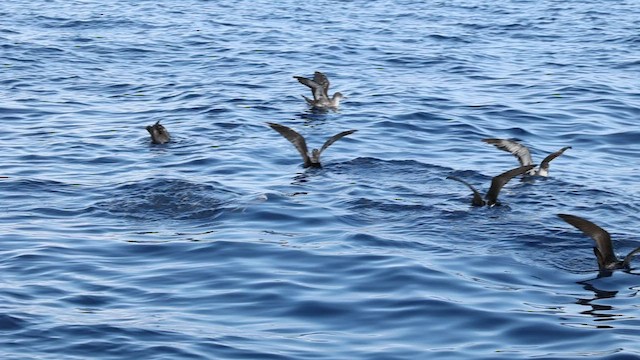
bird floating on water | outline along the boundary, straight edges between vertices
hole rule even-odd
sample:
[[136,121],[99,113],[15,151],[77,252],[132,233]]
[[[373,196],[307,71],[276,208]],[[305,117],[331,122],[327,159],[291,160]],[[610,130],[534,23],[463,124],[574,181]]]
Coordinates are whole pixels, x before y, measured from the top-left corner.
[[270,127],[279,133],[294,145],[301,155],[304,162],[303,168],[314,167],[321,168],[320,156],[324,150],[325,150],[332,144],[343,137],[358,131],[356,130],[350,130],[341,132],[333,136],[326,141],[319,150],[314,148],[310,154],[309,152],[304,137],[289,127],[275,123],[267,123]]
[[[522,166],[530,165],[533,164],[532,158],[529,149],[525,146],[517,142],[512,140],[492,138],[488,138],[486,139],[482,139],[483,142],[494,145],[499,149],[506,151],[514,155],[518,160]],[[526,174],[531,175],[535,175],[547,177],[549,173],[549,163],[557,157],[563,154],[566,150],[571,148],[571,146],[567,146],[545,157],[537,169],[532,169]]]
[[154,144],[162,144],[166,143],[170,141],[170,135],[164,126],[160,124],[160,121],[157,121],[154,125],[150,125],[145,128],[149,133]]
[[590,236],[594,240],[596,245],[593,250],[597,260],[600,271],[605,271],[619,269],[629,269],[631,261],[634,255],[640,253],[640,247],[633,250],[622,260],[618,259],[614,252],[610,234],[605,230],[593,223],[587,220],[577,216],[566,214],[558,214],[558,216],[568,223],[580,230],[586,235]]
[[451,175],[446,178],[460,182],[468,186],[473,192],[472,206],[482,206],[487,205],[491,207],[500,204],[498,201],[498,195],[504,185],[510,181],[514,177],[523,174],[531,169],[536,165],[528,165],[512,169],[497,176],[493,177],[490,188],[483,200],[482,196],[477,189],[467,182],[457,177]]
[[322,109],[334,109],[338,108],[340,101],[344,96],[339,92],[334,93],[333,97],[330,98],[328,94],[330,83],[326,75],[319,71],[315,71],[313,79],[309,79],[301,76],[294,76],[299,82],[309,87],[312,90],[313,100],[303,95],[308,104],[315,108]]

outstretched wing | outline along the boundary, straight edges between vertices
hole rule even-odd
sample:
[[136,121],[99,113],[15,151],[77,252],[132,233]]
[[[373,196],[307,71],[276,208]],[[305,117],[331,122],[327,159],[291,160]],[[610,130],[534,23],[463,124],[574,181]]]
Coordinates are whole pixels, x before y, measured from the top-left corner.
[[320,85],[323,88],[324,94],[328,99],[329,96],[328,94],[330,83],[328,79],[324,73],[317,71],[315,71],[313,81]]
[[301,155],[305,164],[310,163],[306,142],[304,138],[298,133],[292,129],[283,125],[275,123],[267,123],[270,127],[279,133],[294,145]]
[[472,190],[473,194],[473,196],[472,205],[477,206],[481,206],[485,205],[485,201],[483,200],[481,195],[478,191],[477,189],[467,182],[457,177],[451,175],[446,177],[448,178],[446,179],[451,179],[460,182],[464,184]]
[[313,80],[299,76],[293,76],[301,83],[307,86],[311,89],[313,97],[315,101],[329,101],[328,97],[325,93],[323,86]]
[[[596,245],[595,252],[598,259],[598,264],[600,269],[607,269],[607,264],[615,264],[618,260],[614,253],[610,235],[609,233],[595,224],[587,220],[574,215],[564,214],[558,214],[558,216],[568,223],[580,230],[585,234],[591,237],[595,241]],[[633,256],[633,252],[626,257]],[[640,250],[640,248],[633,251]]]
[[498,195],[504,185],[510,181],[514,177],[523,174],[528,171],[534,167],[534,165],[528,165],[512,169],[494,177],[492,180],[491,186],[485,197],[489,204],[491,205],[496,203]]
[[571,146],[567,146],[553,153],[552,153],[546,157],[544,159],[541,163],[540,167],[540,171],[539,171],[542,176],[547,176],[549,168],[549,163],[557,157],[563,154],[566,150],[571,148]]
[[351,134],[357,131],[358,130],[347,130],[349,131],[344,131],[329,138],[322,146],[318,152],[318,158],[322,152],[335,142],[343,137]]
[[525,166],[533,164],[533,163],[529,149],[517,142],[511,140],[491,138],[486,139],[482,139],[483,142],[496,146],[497,148],[510,153],[516,157],[521,165],[521,166]]

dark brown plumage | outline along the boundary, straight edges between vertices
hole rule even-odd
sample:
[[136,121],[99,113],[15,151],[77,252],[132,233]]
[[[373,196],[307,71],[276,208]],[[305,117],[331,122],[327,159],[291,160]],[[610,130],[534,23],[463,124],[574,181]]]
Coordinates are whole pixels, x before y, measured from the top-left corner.
[[[489,138],[487,139],[482,139],[483,142],[494,145],[497,148],[509,152],[517,158],[522,167],[524,166],[533,164],[532,158],[529,149],[525,146],[515,141],[504,139]],[[528,173],[528,175],[548,176],[549,170],[549,164],[552,160],[561,155],[567,150],[572,147],[568,146],[546,156],[541,163],[539,169],[531,169]]]
[[485,195],[484,200],[480,193],[469,183],[455,176],[447,176],[447,178],[458,181],[468,186],[473,192],[472,206],[482,206],[486,205],[491,206],[498,205],[498,195],[504,185],[509,182],[512,178],[528,171],[536,165],[528,165],[512,169],[501,174],[493,178],[489,190]]
[[170,141],[170,135],[164,126],[160,124],[160,121],[158,121],[153,125],[147,126],[146,129],[149,133],[154,144],[162,144],[166,143]]
[[328,93],[330,84],[329,80],[323,73],[316,71],[312,80],[301,76],[294,76],[299,82],[309,87],[312,92],[313,100],[303,95],[308,104],[316,108],[326,109],[327,108],[337,108],[343,96],[340,92],[337,92],[330,98]]
[[352,130],[344,131],[333,136],[326,141],[319,150],[314,148],[310,154],[309,154],[305,139],[299,133],[288,127],[275,123],[267,123],[270,127],[279,133],[293,144],[302,156],[305,168],[310,167],[321,167],[320,158],[321,153],[335,142],[343,137],[358,131],[356,130]]
[[577,216],[566,214],[558,214],[558,216],[568,223],[580,230],[586,235],[590,236],[594,240],[596,245],[593,249],[596,256],[600,271],[607,270],[624,269],[629,268],[633,256],[640,252],[640,247],[633,250],[622,260],[619,260],[615,254],[614,251],[610,235],[607,231],[601,228],[595,224],[587,220]]

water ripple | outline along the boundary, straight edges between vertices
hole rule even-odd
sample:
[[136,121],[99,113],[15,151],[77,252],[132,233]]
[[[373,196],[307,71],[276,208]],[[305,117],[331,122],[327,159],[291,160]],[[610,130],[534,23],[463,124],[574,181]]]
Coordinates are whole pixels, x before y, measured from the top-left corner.
[[[637,358],[637,268],[599,275],[591,239],[556,217],[556,213],[572,213],[593,220],[610,232],[619,256],[638,246],[635,227],[640,209],[637,187],[640,99],[637,83],[638,6],[631,2],[576,1],[554,2],[418,2],[410,0],[299,3],[259,1],[223,3],[189,0],[173,4],[129,2],[9,2],[0,6],[0,114],[3,160],[0,165],[0,267],[3,275],[0,320],[2,359],[122,359],[136,357],[159,359],[420,359]],[[513,138],[530,147],[535,162],[565,145],[573,148],[552,162],[549,179],[514,179],[501,190],[502,207],[472,208],[470,189],[445,178],[456,174],[486,192],[492,177],[518,165],[516,158],[481,142],[486,137]],[[357,133],[333,144],[323,155],[322,169],[304,169],[298,152],[265,123],[280,122],[300,131],[314,147],[341,130],[358,129]],[[347,95],[339,111],[313,111],[300,97],[310,92],[292,76],[312,76],[317,69],[329,75],[332,90]],[[159,121],[172,133],[172,143],[153,145],[144,127]]]

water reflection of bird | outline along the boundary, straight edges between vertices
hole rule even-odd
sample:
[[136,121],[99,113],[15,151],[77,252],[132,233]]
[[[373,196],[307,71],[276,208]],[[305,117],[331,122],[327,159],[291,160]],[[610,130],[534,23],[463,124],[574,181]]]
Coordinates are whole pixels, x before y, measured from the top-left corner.
[[578,284],[582,285],[584,289],[594,293],[592,298],[576,298],[576,304],[590,307],[588,309],[579,313],[586,315],[590,315],[600,322],[597,326],[599,328],[611,328],[610,325],[600,323],[605,320],[612,320],[621,315],[609,313],[614,310],[614,306],[603,304],[601,300],[594,304],[594,301],[604,299],[615,298],[619,291],[610,291],[598,289],[592,284],[587,281],[579,281]]

